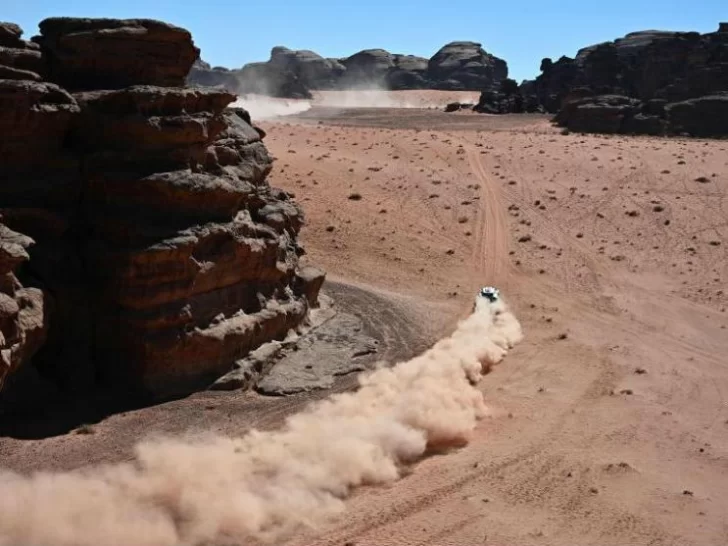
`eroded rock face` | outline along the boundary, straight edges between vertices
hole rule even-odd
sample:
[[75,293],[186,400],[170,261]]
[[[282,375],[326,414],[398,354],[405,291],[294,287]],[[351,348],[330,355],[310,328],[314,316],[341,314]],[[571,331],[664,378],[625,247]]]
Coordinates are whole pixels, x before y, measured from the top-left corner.
[[239,92],[239,71],[229,69],[222,67],[212,67],[201,59],[197,59],[193,64],[190,74],[188,78],[189,83],[193,83],[197,86],[210,87],[222,87],[232,92]]
[[718,95],[710,95],[669,104],[665,109],[668,122],[674,132],[709,137],[728,135],[728,93]]
[[481,92],[478,103],[473,108],[474,111],[482,113],[493,114],[530,113],[543,112],[543,109],[533,97],[523,91],[513,79],[503,79],[496,88],[487,89]]
[[36,353],[45,340],[48,331],[46,307],[47,295],[42,290],[32,287],[24,287],[17,278],[16,273],[29,258],[27,250],[33,245],[33,240],[0,224],[0,390],[9,376],[15,372]]
[[[82,189],[79,160],[65,148],[65,139],[80,111],[74,97],[56,85],[32,80],[0,80],[0,131],[11,138],[0,138],[0,221],[10,228],[0,237],[0,241],[9,237],[24,248],[24,259],[0,274],[11,277],[8,286],[15,286],[15,290],[36,290],[34,306],[42,316],[44,348],[38,352],[39,345],[28,351],[15,350],[11,370],[16,371],[33,355],[38,367],[45,368],[43,352],[56,360],[51,373],[63,383],[79,385],[83,383],[75,373],[89,377],[89,361],[82,348],[88,345],[87,341],[76,342],[87,321],[71,320],[83,316],[83,297],[69,298],[84,277],[77,255],[72,251],[74,237],[73,226]],[[45,328],[49,320],[58,324],[52,333]],[[72,361],[72,372],[64,368],[65,363]],[[63,341],[63,348],[55,342]],[[88,340],[87,332],[82,339]]]
[[345,87],[379,87],[386,86],[386,79],[389,72],[395,68],[395,60],[393,55],[385,50],[381,49],[367,49],[359,52],[345,59],[343,59],[341,63],[346,69],[344,76],[345,80],[341,85]]
[[291,50],[282,46],[277,46],[272,49],[268,64],[277,71],[291,73],[304,86],[308,89],[327,89],[334,88],[339,80],[348,68],[336,59],[325,58],[310,50]]
[[[305,99],[313,98],[310,89],[301,79],[296,72],[266,62],[264,63],[250,63],[246,65],[239,71],[232,71],[236,92],[243,94],[256,94],[282,98]],[[194,77],[189,81],[194,84]]]
[[144,84],[164,86],[182,86],[193,63],[199,56],[199,49],[194,46],[189,32],[184,29],[158,21],[146,19],[88,19],[61,17],[47,18],[39,24],[41,36],[33,38],[43,49],[47,66],[47,79],[69,90],[117,89],[136,84]]
[[[84,390],[103,384],[161,394],[187,391],[229,371],[232,364],[266,341],[281,339],[301,324],[316,301],[324,273],[298,269],[298,258],[303,252],[296,239],[304,218],[301,209],[286,193],[270,187],[266,180],[273,163],[262,140],[264,132],[254,127],[246,111],[227,107],[236,97],[225,90],[170,87],[163,82],[178,83],[192,64],[188,53],[196,50],[187,31],[152,21],[50,19],[41,23],[41,42],[50,72],[59,82],[78,75],[78,88],[73,94],[53,83],[0,79],[0,129],[16,138],[0,140],[0,154],[11,159],[0,164],[0,283],[1,381],[33,357],[33,365],[63,390]],[[154,74],[125,55],[155,49],[162,68]],[[68,33],[74,33],[69,46],[59,53]]]
[[[728,127],[718,132],[713,121],[704,115],[707,107],[714,110],[717,119],[722,119],[724,102],[720,99],[708,99],[728,92],[728,34],[721,27],[714,33],[648,31],[635,32],[614,41],[588,47],[580,50],[574,59],[563,57],[554,63],[547,59],[542,62],[542,73],[532,85],[540,103],[550,112],[561,111],[558,122],[571,129],[602,132],[605,110],[600,106],[612,101],[609,97],[620,96],[636,100],[640,103],[625,119],[617,132],[634,132],[651,134],[672,133],[685,133],[696,136],[715,136],[728,133]],[[667,115],[669,105],[691,101],[688,106],[676,109],[689,108],[704,122],[683,123],[683,117]],[[592,97],[586,103],[582,95],[574,99],[574,90],[584,91]],[[566,109],[566,101],[581,100],[578,106]],[[594,114],[594,124],[590,123],[589,113]],[[569,112],[578,114],[578,119],[568,116]]]
[[386,84],[389,89],[396,90],[419,89],[427,89],[430,85],[427,72],[428,66],[428,59],[412,55],[393,54],[394,67],[389,70],[386,76]]
[[484,89],[508,77],[507,65],[504,61],[484,51],[480,43],[472,42],[452,42],[442,47],[430,60],[428,64],[428,75],[438,89],[461,90]]
[[17,25],[12,23],[0,22],[0,79],[10,79],[40,81],[44,69],[38,44],[22,40],[22,29]]
[[602,95],[594,97],[587,97],[568,101],[554,119],[559,124],[568,126],[572,130],[583,132],[618,133],[624,131],[626,122],[640,111],[640,101],[619,95]]
[[118,381],[127,375],[130,361],[136,364],[147,388],[168,390],[172,384],[198,379],[201,371],[211,376],[227,371],[226,367],[267,338],[281,337],[300,322],[308,309],[304,299],[292,293],[297,257],[296,236],[300,227],[301,210],[291,201],[267,187],[265,179],[272,163],[258,133],[237,113],[223,110],[235,97],[227,92],[134,86],[123,90],[81,93],[77,95],[82,112],[77,143],[86,150],[87,177],[85,214],[96,236],[86,242],[85,259],[97,290],[97,354],[116,369],[105,369]]

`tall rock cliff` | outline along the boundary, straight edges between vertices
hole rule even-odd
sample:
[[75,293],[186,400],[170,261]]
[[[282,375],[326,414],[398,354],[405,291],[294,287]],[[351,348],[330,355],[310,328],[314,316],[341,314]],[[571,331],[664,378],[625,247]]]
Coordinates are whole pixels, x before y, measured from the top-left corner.
[[[309,308],[316,303],[322,271],[299,271],[298,260],[303,251],[296,240],[303,220],[302,210],[285,192],[271,188],[265,179],[273,165],[259,131],[244,110],[227,108],[236,96],[226,91],[181,87],[199,53],[187,31],[158,21],[54,18],[40,22],[41,35],[32,39],[40,58],[34,78],[0,80],[0,127],[15,138],[0,141],[0,188],[0,325],[0,381],[22,366],[31,366],[63,390],[88,389],[103,384],[161,394],[186,391],[228,371],[236,360],[266,341],[281,338],[304,321]],[[0,25],[0,44],[9,35],[20,40],[14,26]]]
[[704,34],[696,32],[673,32],[650,30],[631,33],[622,38],[580,49],[575,58],[562,57],[555,62],[545,58],[541,65],[541,74],[530,86],[546,110],[559,113],[556,119],[559,124],[581,131],[644,133],[652,134],[685,133],[696,136],[728,135],[728,31],[722,22],[717,31]]

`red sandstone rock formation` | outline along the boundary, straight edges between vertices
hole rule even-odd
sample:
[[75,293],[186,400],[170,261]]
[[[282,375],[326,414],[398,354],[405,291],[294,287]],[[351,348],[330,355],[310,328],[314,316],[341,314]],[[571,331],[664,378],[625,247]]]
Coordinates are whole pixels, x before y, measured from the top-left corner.
[[[32,363],[63,389],[90,388],[100,382],[166,394],[190,389],[227,372],[233,363],[266,341],[282,338],[305,319],[309,307],[315,304],[324,274],[318,270],[298,272],[298,258],[303,252],[296,240],[304,216],[295,202],[265,181],[273,162],[245,110],[226,108],[236,97],[226,91],[179,88],[198,53],[188,32],[159,22],[53,18],[39,24],[43,71],[51,82],[0,79],[0,129],[15,138],[0,141],[0,154],[10,159],[0,164],[0,214],[6,227],[0,233],[0,248],[14,258],[0,259],[0,277],[9,279],[0,289],[0,348],[14,347],[11,362],[0,367],[0,380],[27,361],[46,340]],[[19,39],[19,28],[0,24],[0,44]],[[73,95],[57,85],[72,87]]]

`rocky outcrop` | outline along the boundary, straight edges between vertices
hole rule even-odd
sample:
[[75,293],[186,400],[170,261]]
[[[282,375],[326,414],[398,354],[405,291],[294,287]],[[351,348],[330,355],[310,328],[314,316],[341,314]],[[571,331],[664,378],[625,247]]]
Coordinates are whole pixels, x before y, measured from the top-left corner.
[[272,69],[283,74],[287,73],[292,75],[307,89],[327,89],[334,88],[339,80],[347,70],[347,67],[337,60],[324,58],[310,50],[291,50],[282,46],[272,48],[270,59],[268,63]]
[[[86,390],[102,384],[165,395],[189,390],[229,371],[235,362],[266,341],[283,338],[305,320],[309,308],[315,305],[324,274],[316,269],[299,271],[298,260],[303,251],[296,240],[304,218],[300,207],[284,192],[270,187],[266,180],[273,163],[262,140],[264,132],[254,127],[246,111],[227,107],[236,97],[225,90],[178,87],[192,65],[195,48],[188,32],[153,20],[122,21],[63,18],[43,21],[38,42],[48,76],[58,82],[75,81],[72,94],[55,83],[0,79],[0,127],[14,138],[0,140],[0,221],[5,225],[0,228],[0,380],[23,366],[33,366],[62,390]],[[158,60],[156,72],[141,65],[146,54]]]
[[508,77],[508,72],[506,62],[484,51],[480,43],[472,42],[452,42],[441,48],[428,62],[428,76],[436,89],[457,90],[480,90],[493,85]]
[[238,82],[239,76],[237,72],[223,67],[212,67],[201,59],[197,59],[193,64],[190,74],[194,74],[195,82],[197,86],[210,87],[222,87],[234,93],[238,93]]
[[310,89],[296,73],[268,63],[251,63],[246,65],[239,71],[234,71],[236,93],[245,94],[257,94],[283,98],[308,99],[313,98]]
[[298,98],[309,98],[311,90],[382,88],[397,90],[414,89],[479,90],[495,84],[508,76],[506,62],[485,52],[478,42],[453,42],[443,47],[430,59],[409,55],[394,54],[382,49],[367,49],[343,59],[325,58],[309,50],[291,50],[281,46],[273,47],[269,61],[261,63],[251,63],[238,70],[230,70],[218,67],[212,68],[206,63],[198,63],[192,68],[187,81],[192,85],[219,85],[234,92],[243,93],[257,93],[279,97]]
[[305,50],[295,51],[279,46],[273,48],[269,62],[250,63],[239,69],[232,70],[222,67],[213,67],[201,60],[196,61],[186,79],[190,85],[203,87],[218,86],[238,94],[254,94],[299,99],[312,99],[311,89],[333,87],[337,79],[346,69],[337,60],[323,58],[313,52]]
[[35,354],[45,340],[48,330],[46,306],[48,302],[48,295],[37,287],[24,287],[16,275],[29,258],[27,250],[33,243],[31,238],[15,232],[0,223],[0,389],[2,389],[7,379]]
[[115,382],[143,377],[144,386],[156,392],[199,379],[203,373],[211,377],[226,372],[231,364],[264,341],[281,337],[301,322],[307,311],[306,299],[292,292],[298,255],[296,237],[301,225],[301,212],[285,193],[271,190],[264,181],[273,164],[257,132],[251,127],[242,112],[223,110],[235,97],[228,92],[137,86],[118,91],[102,91],[77,94],[82,113],[76,140],[85,151],[86,165],[85,217],[93,228],[94,236],[85,242],[84,256],[95,287],[97,357],[107,362],[103,370]]
[[[545,58],[541,66],[542,74],[532,83],[535,95],[547,111],[554,112],[561,111],[557,122],[571,129],[601,132],[604,127],[615,127],[613,121],[605,124],[608,110],[616,107],[614,96],[626,97],[638,101],[622,112],[623,120],[616,128],[616,132],[685,133],[696,136],[714,136],[718,134],[728,134],[728,128],[716,131],[716,123],[704,115],[707,108],[713,109],[718,120],[724,115],[722,94],[728,92],[728,33],[722,23],[719,30],[712,33],[647,31],[635,32],[614,41],[581,49],[574,59],[563,57],[554,63]],[[668,115],[671,110],[675,112],[693,111],[703,122],[685,123],[682,114]],[[669,105],[692,101],[675,109]],[[566,103],[573,100],[579,102],[567,108]],[[621,101],[622,110],[626,103]]]
[[478,113],[498,114],[525,113],[532,113],[543,112],[543,108],[538,103],[531,95],[524,93],[515,81],[511,79],[503,79],[497,88],[486,89],[481,94],[478,102],[472,109]]
[[387,77],[390,71],[395,68],[395,56],[383,49],[367,49],[359,52],[341,61],[341,64],[345,67],[345,71],[341,76],[342,81],[338,82],[341,87],[379,87],[386,86]]
[[628,97],[617,95],[601,95],[594,97],[586,97],[567,101],[564,106],[554,119],[560,125],[566,126],[572,130],[582,132],[616,133],[623,132],[628,122],[640,112],[640,101]]
[[39,81],[44,70],[38,45],[21,39],[22,30],[19,26],[12,23],[0,22],[0,79],[9,79]]
[[667,123],[674,133],[709,137],[724,136],[728,135],[728,93],[718,95],[710,95],[669,104],[665,106],[666,117]]
[[431,86],[428,74],[428,59],[411,55],[394,54],[392,57],[394,66],[387,72],[386,79],[386,87],[393,90],[422,89],[426,89]]
[[117,89],[136,84],[168,86],[182,86],[193,62],[199,57],[199,49],[194,46],[189,31],[159,21],[144,19],[121,20],[113,19],[87,19],[55,17],[43,20],[39,25],[41,35],[33,40],[43,48],[47,69],[47,79],[69,90]]

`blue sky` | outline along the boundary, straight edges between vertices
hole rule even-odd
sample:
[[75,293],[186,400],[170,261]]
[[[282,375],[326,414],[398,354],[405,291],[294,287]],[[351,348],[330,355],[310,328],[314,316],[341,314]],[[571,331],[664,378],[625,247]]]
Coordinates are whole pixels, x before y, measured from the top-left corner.
[[430,57],[445,43],[455,40],[479,41],[487,51],[507,60],[511,77],[517,80],[536,76],[542,57],[573,56],[580,47],[621,36],[631,31],[645,29],[715,31],[719,21],[728,21],[728,0],[695,0],[691,1],[647,0],[592,2],[585,0],[520,0],[489,2],[485,0],[385,0],[347,1],[319,0],[302,1],[284,0],[253,1],[197,0],[105,0],[76,0],[69,2],[58,0],[2,0],[2,18],[22,25],[26,38],[38,33],[37,22],[52,15],[126,18],[139,17],[160,19],[190,30],[204,60],[212,64],[235,68],[252,61],[266,60],[273,45],[283,45],[295,49],[311,49],[326,57],[345,57],[362,49],[380,47],[390,51]]

